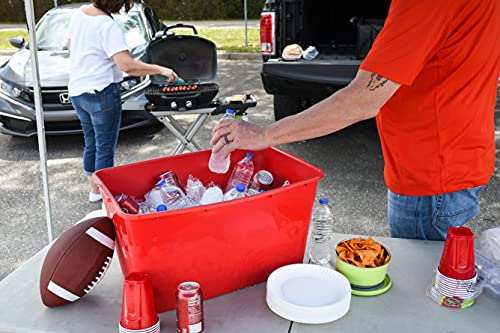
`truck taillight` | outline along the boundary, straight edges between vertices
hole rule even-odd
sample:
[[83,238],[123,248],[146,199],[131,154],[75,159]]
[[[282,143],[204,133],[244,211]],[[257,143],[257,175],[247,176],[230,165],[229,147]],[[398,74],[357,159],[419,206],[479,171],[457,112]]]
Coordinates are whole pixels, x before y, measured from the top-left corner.
[[261,51],[264,54],[273,55],[275,52],[275,37],[274,33],[275,19],[275,12],[265,12],[261,14],[260,27]]

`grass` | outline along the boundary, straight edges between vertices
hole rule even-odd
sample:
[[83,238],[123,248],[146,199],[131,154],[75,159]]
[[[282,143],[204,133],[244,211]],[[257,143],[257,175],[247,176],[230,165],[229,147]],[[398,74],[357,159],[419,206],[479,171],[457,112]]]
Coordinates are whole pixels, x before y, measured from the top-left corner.
[[199,35],[214,42],[216,45],[218,50],[227,51],[252,52],[260,52],[260,29],[256,28],[248,28],[248,46],[245,45],[245,28],[201,28],[199,31]]
[[25,40],[27,40],[28,33],[24,30],[4,30],[0,31],[0,50],[15,50],[15,48],[9,43],[9,39],[13,37],[22,36],[24,36]]
[[[256,52],[260,51],[260,36],[258,28],[248,28],[248,47],[245,43],[245,28],[231,28],[201,28],[197,29],[201,37],[211,40],[216,44],[218,50],[225,51],[252,52]],[[15,48],[10,45],[9,40],[10,38],[18,36],[24,36],[27,40],[27,32],[22,30],[2,30],[0,33],[0,50],[15,50]],[[174,31],[178,34],[192,34],[192,30],[177,29]]]

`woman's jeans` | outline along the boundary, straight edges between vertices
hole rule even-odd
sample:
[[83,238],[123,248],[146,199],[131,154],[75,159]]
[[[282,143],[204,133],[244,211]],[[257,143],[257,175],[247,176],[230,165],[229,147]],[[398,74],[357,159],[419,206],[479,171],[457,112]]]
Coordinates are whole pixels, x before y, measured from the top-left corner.
[[480,210],[478,195],[484,186],[477,187],[460,191],[449,193],[430,196],[412,196],[400,195],[388,190],[388,217],[391,237],[433,240],[445,240],[448,232],[448,228],[454,226],[461,226],[479,214]]
[[82,125],[85,143],[83,158],[84,172],[87,176],[91,176],[95,171],[114,166],[114,154],[118,139],[118,135],[121,119],[121,108],[120,85],[117,83],[112,83],[100,92],[90,93],[86,93],[71,98],[72,103],[77,113]]

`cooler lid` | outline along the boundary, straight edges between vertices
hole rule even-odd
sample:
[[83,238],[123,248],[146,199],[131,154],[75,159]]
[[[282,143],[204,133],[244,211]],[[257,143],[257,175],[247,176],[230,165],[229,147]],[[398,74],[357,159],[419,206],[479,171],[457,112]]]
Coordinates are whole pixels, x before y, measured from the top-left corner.
[[[210,81],[215,78],[217,70],[217,53],[215,44],[211,41],[198,36],[196,28],[191,25],[178,24],[173,26],[167,26],[164,30],[162,35],[154,40],[147,48],[143,60],[148,63],[155,64],[171,68],[183,79],[187,82],[198,81]],[[169,31],[176,28],[188,28],[193,29],[195,35],[181,35],[172,33]],[[166,83],[166,78],[158,75],[151,77],[152,82],[157,84]]]

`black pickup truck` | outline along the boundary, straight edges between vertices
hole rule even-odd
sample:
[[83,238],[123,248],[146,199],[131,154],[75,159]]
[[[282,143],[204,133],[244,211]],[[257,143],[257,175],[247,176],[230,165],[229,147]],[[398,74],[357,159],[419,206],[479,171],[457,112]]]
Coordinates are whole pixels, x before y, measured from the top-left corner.
[[[362,61],[382,27],[388,12],[390,0],[353,0],[347,1],[325,0],[266,0],[261,16],[261,49],[263,57],[263,65],[261,74],[264,87],[267,93],[274,95],[274,110],[276,120],[299,112],[325,98],[346,85],[353,79]],[[285,61],[281,57],[282,51],[288,44],[300,44],[304,49],[310,46],[316,47],[320,55],[312,60]]]

